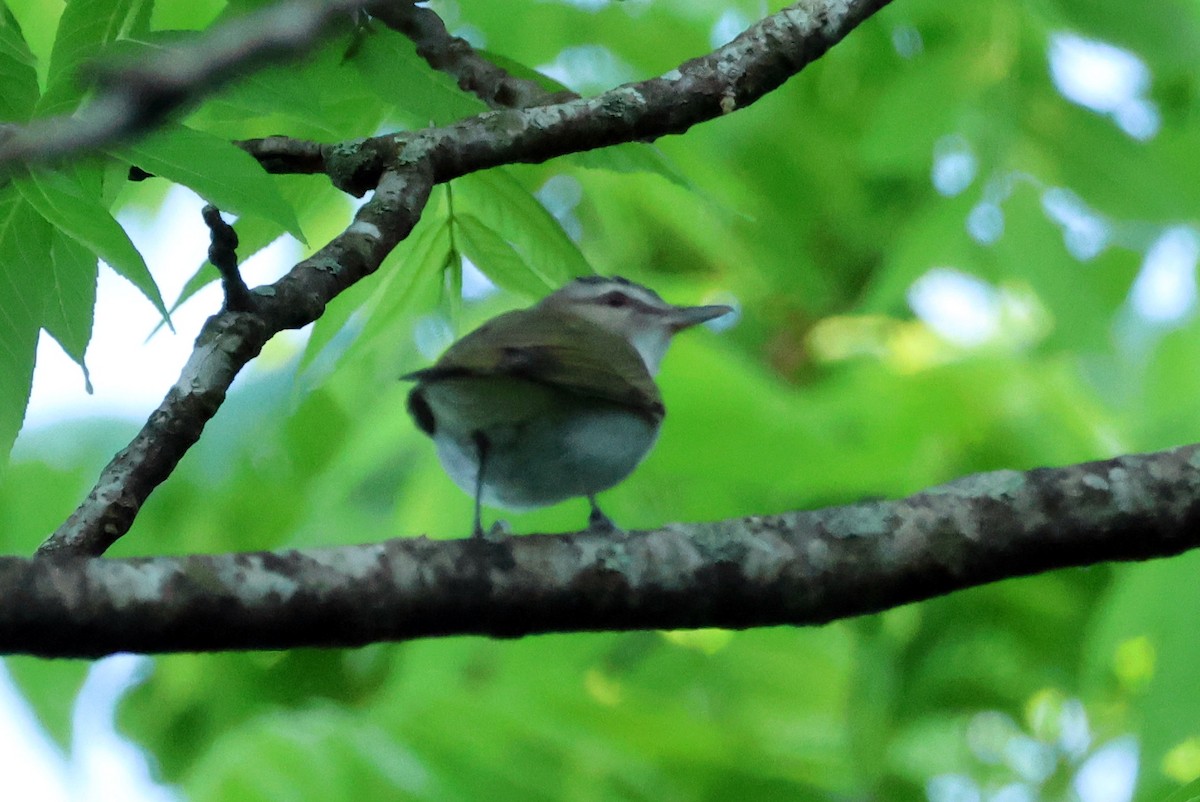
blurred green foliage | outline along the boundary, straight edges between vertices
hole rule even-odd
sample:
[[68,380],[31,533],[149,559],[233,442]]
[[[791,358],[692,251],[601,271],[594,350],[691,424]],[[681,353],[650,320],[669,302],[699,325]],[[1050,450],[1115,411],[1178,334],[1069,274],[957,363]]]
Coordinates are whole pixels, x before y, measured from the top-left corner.
[[[1200,323],[1195,315],[1195,211],[1200,190],[1200,119],[1194,54],[1200,44],[1200,7],[1184,2],[896,2],[759,104],[652,145],[637,144],[469,177],[437,190],[421,222],[378,274],[332,303],[301,354],[278,354],[233,394],[171,480],[154,494],[114,555],[321,546],[428,532],[437,537],[463,536],[470,501],[440,471],[429,444],[402,413],[405,388],[395,377],[427,362],[458,332],[589,269],[638,279],[675,302],[736,302],[741,316],[733,329],[683,336],[667,358],[662,377],[669,413],[656,451],[626,483],[608,494],[604,506],[624,527],[647,527],[901,495],[976,470],[1056,465],[1197,440]],[[1157,800],[1200,775],[1196,555],[1143,565],[1101,566],[997,584],[884,614],[807,630],[564,635],[497,643],[468,637],[352,650],[179,656],[158,659],[149,678],[122,706],[121,724],[193,799],[779,800],[979,798],[971,793],[1027,793],[1014,799],[1074,799],[1098,765],[1138,750],[1137,799]],[[158,291],[112,227],[112,211],[147,201],[118,180],[129,162],[178,180],[235,212],[247,254],[290,230],[317,248],[348,220],[348,203],[319,178],[248,176],[224,140],[280,133],[326,141],[451,121],[483,108],[429,71],[408,41],[374,23],[353,48],[348,30],[303,62],[259,72],[201,104],[170,130],[112,151],[103,163],[0,192],[0,447],[19,426],[37,329],[46,328],[78,361],[91,330],[96,255],[113,257],[152,299]],[[749,0],[433,3],[454,32],[585,93],[664,73],[770,9]],[[0,30],[0,113],[19,121],[32,113],[73,110],[85,93],[72,69],[107,51],[131,56],[257,3],[9,0]],[[0,485],[4,551],[28,554],[85,494],[96,470],[130,433],[130,424],[100,420],[25,433]],[[1052,55],[1087,37],[1136,57],[1143,68],[1123,109],[1093,110],[1063,97],[1052,77]],[[86,665],[10,659],[9,668],[52,734],[69,740],[69,703]],[[582,502],[508,518],[518,533],[577,528],[585,515]],[[1167,230],[1183,243],[1172,284],[1146,260]],[[91,191],[97,203],[61,220],[30,185],[61,195]],[[37,253],[54,253],[45,274],[15,259],[40,236]],[[502,290],[480,294],[464,255]],[[199,270],[184,295],[215,277]]]

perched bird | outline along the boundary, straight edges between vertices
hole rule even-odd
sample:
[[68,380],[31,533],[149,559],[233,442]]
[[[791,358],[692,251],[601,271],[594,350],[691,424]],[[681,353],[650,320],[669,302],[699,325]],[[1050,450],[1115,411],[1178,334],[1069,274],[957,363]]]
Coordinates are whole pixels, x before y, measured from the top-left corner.
[[509,312],[491,319],[453,344],[433,366],[402,377],[416,382],[406,406],[420,429],[433,438],[441,464],[458,486],[475,497],[473,535],[482,537],[481,503],[519,510],[549,505],[574,497],[586,497],[591,505],[590,528],[615,528],[596,503],[595,495],[614,486],[631,473],[653,446],[665,411],[654,377],[674,333],[732,312],[728,306],[672,306],[648,288],[619,277],[578,278],[530,308]]

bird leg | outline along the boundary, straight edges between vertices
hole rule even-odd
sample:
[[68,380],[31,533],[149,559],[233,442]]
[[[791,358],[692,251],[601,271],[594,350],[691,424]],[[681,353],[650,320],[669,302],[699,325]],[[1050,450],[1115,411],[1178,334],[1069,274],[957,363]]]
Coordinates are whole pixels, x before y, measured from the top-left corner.
[[478,461],[474,498],[474,514],[472,538],[484,538],[485,534],[482,527],[481,516],[481,501],[484,477],[484,471],[489,444],[485,435],[479,431],[474,431],[472,437],[477,449]]

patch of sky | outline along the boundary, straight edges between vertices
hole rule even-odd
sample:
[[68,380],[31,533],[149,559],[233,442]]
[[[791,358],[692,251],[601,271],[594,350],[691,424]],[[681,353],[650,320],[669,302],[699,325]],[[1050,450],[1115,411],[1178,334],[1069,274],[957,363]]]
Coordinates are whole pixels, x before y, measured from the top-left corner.
[[1139,272],[1131,288],[1129,302],[1135,314],[1147,322],[1159,324],[1173,324],[1187,317],[1195,308],[1197,295],[1196,276],[1197,261],[1200,257],[1200,242],[1194,229],[1184,226],[1176,226],[1166,230],[1148,249]]
[[465,254],[462,258],[462,295],[464,299],[475,301],[488,297],[496,291],[497,287]]
[[1131,736],[1124,736],[1113,740],[1097,749],[1080,767],[1073,778],[1072,786],[1081,802],[1130,802],[1133,798],[1139,766],[1139,749],[1136,739]]
[[[447,349],[454,340],[454,328],[444,314],[432,312],[418,318],[414,325],[413,336],[418,353],[428,362],[432,363]],[[466,272],[464,259],[464,290],[466,285]],[[478,274],[478,269],[472,265],[472,269]]]
[[482,49],[486,48],[487,44],[486,36],[482,30],[470,24],[465,24],[455,28],[451,33],[455,36],[461,38],[467,42],[470,46],[476,49]]
[[1046,781],[1055,771],[1058,755],[1052,746],[1025,734],[1017,734],[1006,744],[1004,761],[1016,774],[1029,783],[1040,784]]
[[1086,262],[1096,257],[1108,247],[1111,237],[1111,227],[1102,217],[1087,206],[1079,196],[1069,190],[1058,187],[1051,187],[1042,192],[1041,203],[1046,217],[1059,225],[1063,233],[1065,247],[1075,258]]
[[538,71],[581,94],[595,93],[634,80],[636,74],[632,67],[607,48],[599,45],[581,45],[564,48],[553,62],[536,67]]
[[[1036,705],[1029,722],[1034,732],[1045,731],[1039,738],[1023,730],[1009,715],[996,711],[984,711],[975,715],[967,725],[966,742],[975,758],[989,768],[980,773],[992,779],[985,786],[970,774],[958,772],[937,775],[926,782],[926,796],[932,802],[1027,802],[1044,798],[1054,777],[1064,769],[1069,770],[1071,787],[1078,802],[1131,802],[1139,770],[1139,754],[1136,739],[1131,736],[1121,736],[1091,751],[1093,739],[1084,705],[1078,699],[1066,699],[1060,704]],[[997,787],[1005,779],[997,774],[995,766],[1004,766],[1017,776]]]
[[[981,193],[981,200],[967,213],[966,230],[976,242],[985,245],[995,244],[1005,232],[1005,214],[1003,205],[1020,185],[1029,185],[1039,192],[1043,215],[1061,229],[1065,248],[1073,257],[1082,262],[1091,261],[1114,244],[1114,230],[1111,223],[1070,190],[1059,187],[1048,187],[1036,177],[1022,171],[1013,171],[987,181]],[[933,184],[942,194],[950,196],[964,190],[975,166],[963,145],[948,136],[940,149],[935,146]]]
[[908,24],[899,24],[892,28],[892,43],[895,50],[902,58],[909,59],[917,58],[923,51],[923,39],[919,31],[915,26]]
[[[223,305],[219,281],[207,285],[172,314],[175,332],[159,327],[161,317],[134,286],[102,264],[98,275],[95,320],[86,358],[95,392],[86,393],[80,369],[48,335],[39,339],[32,391],[24,426],[38,429],[71,418],[99,415],[143,418],[157,405],[193,350],[194,340],[205,320]],[[165,298],[175,298],[189,277],[188,264],[199,266],[207,251],[210,236],[199,213],[205,202],[185,187],[171,188],[159,210],[152,215],[133,211],[121,214],[118,218],[144,257]],[[276,280],[300,256],[300,245],[288,235],[243,261],[239,269],[250,287]],[[290,331],[283,336],[302,340],[305,335]]]
[[969,721],[966,732],[966,742],[972,753],[983,762],[990,764],[999,764],[1003,760],[1006,744],[1015,736],[1020,733],[1020,729],[1011,716],[999,711],[983,711],[973,716]]
[[573,176],[561,174],[550,177],[535,194],[536,198],[559,223],[570,238],[577,242],[581,239],[583,232],[582,224],[575,212],[583,196],[582,186]]
[[121,698],[144,679],[151,662],[146,658],[123,653],[94,662],[76,698],[73,713],[70,753],[64,753],[48,736],[26,701],[21,697],[6,668],[0,661],[0,771],[3,775],[3,799],[49,802],[178,802],[182,797],[169,787],[160,784],[151,776],[150,763],[142,749],[118,734],[115,728],[116,706]]
[[428,3],[419,3],[419,5],[428,5],[442,20],[452,35],[462,38],[474,48],[480,49],[487,46],[486,36],[482,30],[464,21],[459,3],[454,0],[433,0]]
[[998,203],[984,201],[975,205],[968,214],[966,226],[971,237],[981,244],[990,245],[998,241],[1004,233],[1005,221],[1003,210]]
[[1051,36],[1048,53],[1051,78],[1059,92],[1070,101],[1110,117],[1119,128],[1135,140],[1148,140],[1158,132],[1161,120],[1157,107],[1147,96],[1151,78],[1150,70],[1141,59],[1131,52],[1108,43],[1083,37],[1072,33],[1057,33]]
[[1002,205],[1020,184],[1030,183],[1040,187],[1040,182],[1026,173],[1019,171],[1011,171],[989,180],[984,184],[981,194],[981,199],[969,212],[966,221],[966,228],[971,237],[981,244],[990,246],[1003,236],[1005,229],[1005,217]]
[[926,783],[926,793],[930,802],[982,802],[983,798],[981,790],[975,781],[969,777],[957,774],[944,774],[933,777]]
[[988,802],[1036,802],[1037,796],[1031,787],[1022,783],[1010,783],[995,791],[988,794]]
[[1057,725],[1059,732],[1057,746],[1067,756],[1074,759],[1082,758],[1091,746],[1093,740],[1086,708],[1080,699],[1068,699],[1063,703],[1059,712]]
[[727,8],[713,25],[709,35],[710,46],[715,49],[720,47],[730,42],[750,25],[752,20],[740,10],[733,8]]
[[999,333],[1002,309],[1000,296],[996,288],[981,279],[948,267],[938,267],[929,271],[915,281],[908,290],[907,299],[910,307],[917,316],[936,333],[947,341],[960,346],[969,347],[980,345],[994,338]]
[[969,141],[961,135],[954,134],[941,137],[934,145],[931,179],[936,190],[944,196],[953,197],[967,189],[975,179],[978,169],[978,161]]

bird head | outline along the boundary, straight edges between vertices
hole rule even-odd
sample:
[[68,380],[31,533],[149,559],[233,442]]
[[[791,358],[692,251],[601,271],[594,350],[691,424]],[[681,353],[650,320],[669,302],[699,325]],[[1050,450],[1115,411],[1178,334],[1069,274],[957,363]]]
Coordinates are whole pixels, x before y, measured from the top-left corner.
[[665,302],[655,291],[621,277],[588,276],[573,281],[544,299],[539,305],[580,317],[626,339],[638,352],[651,375],[656,374],[672,336],[682,330],[716,318],[733,311],[731,307],[723,305],[677,306]]

